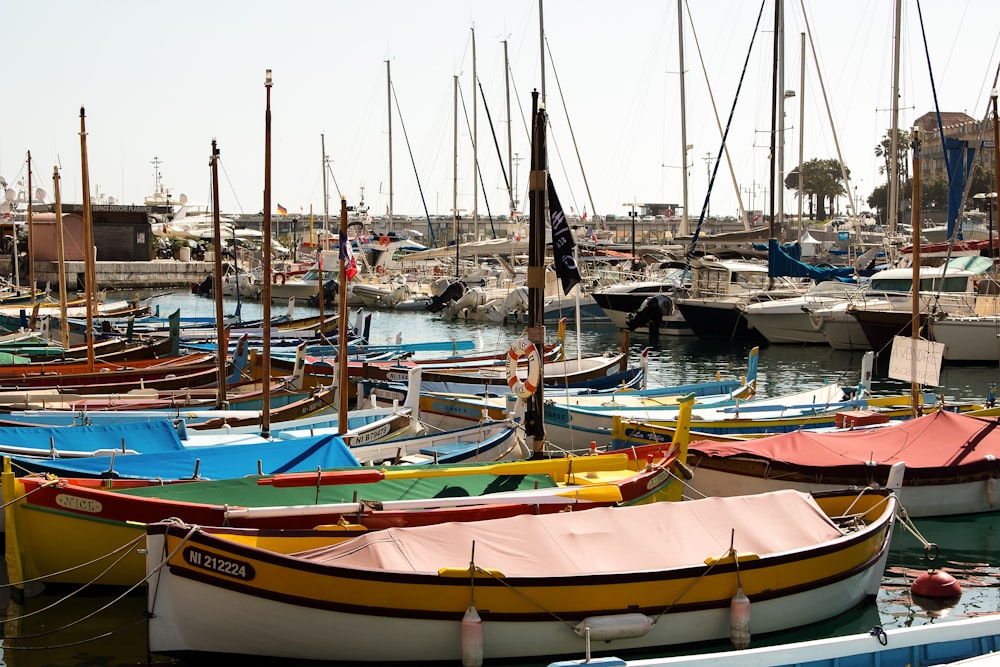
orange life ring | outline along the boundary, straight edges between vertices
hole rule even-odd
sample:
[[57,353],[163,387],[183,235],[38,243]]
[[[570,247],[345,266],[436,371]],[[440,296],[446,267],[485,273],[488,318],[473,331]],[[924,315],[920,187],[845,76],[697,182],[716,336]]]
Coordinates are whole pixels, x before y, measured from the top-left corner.
[[387,235],[382,235],[380,238],[380,245],[385,246],[389,246],[390,244],[390,240]]
[[279,285],[285,285],[287,278],[286,274],[282,273],[276,273],[274,276],[274,284]]
[[[506,360],[506,376],[508,385],[511,390],[518,398],[526,399],[533,395],[539,386],[541,369],[541,359],[537,347],[525,336],[520,336],[509,348]],[[519,361],[523,356],[528,358],[528,371],[526,380],[521,380],[517,373]]]

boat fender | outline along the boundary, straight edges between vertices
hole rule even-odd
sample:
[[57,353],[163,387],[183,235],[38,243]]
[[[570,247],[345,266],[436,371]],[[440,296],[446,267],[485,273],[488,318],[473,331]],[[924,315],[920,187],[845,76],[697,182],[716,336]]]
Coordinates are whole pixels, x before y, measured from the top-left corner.
[[736,595],[731,599],[730,608],[730,619],[731,623],[730,636],[732,645],[737,649],[744,649],[748,647],[751,639],[750,626],[750,601],[744,593],[742,587],[738,587]]
[[995,478],[989,478],[985,480],[985,487],[987,503],[991,508],[995,508],[997,506],[998,494],[998,480]]
[[627,614],[595,616],[585,618],[574,627],[574,632],[581,637],[586,636],[589,628],[590,639],[597,641],[608,641],[619,639],[635,638],[645,636],[652,628],[653,620],[644,614],[636,613]]
[[462,662],[463,667],[480,667],[483,663],[484,654],[483,649],[483,632],[481,619],[474,606],[470,604],[461,621],[461,640]]
[[[506,366],[506,373],[507,383],[512,392],[520,398],[526,399],[534,394],[540,382],[541,360],[536,346],[526,336],[522,336],[513,342],[507,353]],[[528,371],[526,380],[521,380],[517,373],[518,363],[521,358],[526,356],[528,360]]]

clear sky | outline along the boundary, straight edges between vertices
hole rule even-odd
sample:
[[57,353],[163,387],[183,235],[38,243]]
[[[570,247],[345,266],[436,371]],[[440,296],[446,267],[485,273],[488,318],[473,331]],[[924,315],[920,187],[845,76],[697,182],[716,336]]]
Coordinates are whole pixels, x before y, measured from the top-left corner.
[[[390,195],[386,60],[392,72],[392,204],[396,215],[450,214],[454,190],[465,216],[473,207],[472,135],[474,30],[477,74],[487,100],[478,99],[478,157],[484,185],[478,195],[479,215],[507,213],[507,196],[493,132],[507,166],[507,123],[503,39],[509,46],[512,150],[522,159],[512,175],[521,201],[526,195],[530,148],[526,126],[532,89],[541,88],[538,1],[398,0],[261,2],[256,0],[141,2],[133,0],[38,0],[8,4],[4,11],[4,101],[0,122],[0,173],[13,187],[26,177],[26,153],[31,150],[34,184],[52,192],[52,167],[60,164],[64,202],[81,201],[80,105],[85,106],[91,193],[137,204],[154,189],[154,157],[173,196],[204,202],[210,198],[209,145],[217,138],[222,156],[220,207],[227,213],[257,213],[263,206],[265,69],[272,68],[272,202],[293,214],[323,211],[322,134],[330,163],[330,215],[339,211],[338,189],[354,206],[363,188],[372,213],[385,213]],[[551,117],[549,167],[565,208],[622,216],[625,202],[682,202],[677,3],[628,0],[547,0],[542,8],[547,42],[545,90]],[[891,124],[892,0],[785,0],[785,88],[797,94],[786,101],[785,171],[797,165],[801,131],[805,159],[837,157],[834,139],[808,41],[805,94],[799,90],[800,36],[808,22],[842,154],[862,199],[883,180],[873,150]],[[745,0],[697,0],[684,7],[685,74],[690,216],[697,217],[705,201],[709,162],[719,152],[720,138],[707,86],[725,125],[762,5]],[[996,0],[922,0],[923,18],[940,109],[984,118],[997,67],[1000,5]],[[763,209],[769,170],[773,4],[767,0],[733,118],[728,144],[745,207]],[[916,0],[903,0],[900,128],[935,107]],[[710,201],[712,214],[737,215],[736,189],[724,163]],[[457,188],[453,164],[454,76],[460,89]],[[794,196],[786,195],[786,211],[795,209]],[[799,111],[804,99],[805,120],[800,129]]]

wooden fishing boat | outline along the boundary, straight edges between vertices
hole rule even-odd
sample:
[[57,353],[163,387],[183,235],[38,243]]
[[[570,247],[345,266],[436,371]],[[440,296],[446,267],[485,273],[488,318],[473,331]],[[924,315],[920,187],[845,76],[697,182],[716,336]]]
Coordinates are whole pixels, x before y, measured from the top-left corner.
[[[850,429],[840,432],[796,431],[752,440],[719,442],[696,441],[689,444],[689,462],[697,474],[696,490],[707,495],[734,495],[763,492],[781,488],[816,491],[848,486],[885,485],[892,464],[905,461],[907,469],[906,479],[898,494],[901,504],[912,518],[992,512],[1000,510],[997,487],[1000,476],[1000,434],[997,430],[1000,420],[973,417],[942,410],[931,414],[879,427]],[[852,419],[859,425],[880,421],[878,413],[857,412],[841,416],[843,420]]]
[[[525,461],[451,466],[353,467],[336,470],[319,463],[323,470],[316,473],[318,445],[284,455],[287,469],[314,471],[300,475],[233,477],[219,481],[164,485],[159,481],[63,479],[52,477],[4,477],[5,495],[15,502],[7,507],[7,548],[18,557],[21,576],[56,583],[80,583],[93,580],[103,584],[134,585],[145,577],[139,541],[145,524],[171,516],[203,525],[292,529],[330,526],[327,535],[343,532],[336,524],[344,522],[354,525],[348,534],[400,525],[421,525],[446,521],[473,521],[511,515],[650,501],[669,491],[679,499],[678,476],[670,471],[680,450],[663,448],[651,462],[622,454],[541,461]],[[253,464],[253,455],[244,458],[244,466],[263,466],[265,470],[281,469],[281,447],[292,443],[272,443],[261,464]],[[103,558],[116,551],[121,558],[111,569]],[[327,436],[335,446],[339,438]]]
[[268,550],[247,546],[181,523],[156,523],[147,527],[149,651],[171,655],[231,654],[321,661],[440,663],[478,654],[488,660],[562,655],[579,650],[585,635],[610,652],[677,645],[729,637],[731,600],[749,598],[749,626],[754,633],[783,630],[835,616],[878,592],[897,509],[896,497],[887,489],[863,489],[811,496],[795,491],[562,513],[389,529],[306,551]]

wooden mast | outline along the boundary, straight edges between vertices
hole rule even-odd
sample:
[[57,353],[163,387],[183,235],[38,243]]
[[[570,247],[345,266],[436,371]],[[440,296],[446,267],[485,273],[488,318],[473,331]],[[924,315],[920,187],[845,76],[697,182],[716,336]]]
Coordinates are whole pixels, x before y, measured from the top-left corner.
[[88,371],[93,373],[95,360],[93,323],[95,273],[94,266],[94,255],[95,251],[93,235],[91,202],[89,186],[89,173],[86,138],[85,119],[85,108],[81,105],[80,112],[80,126],[82,190],[82,211],[84,239],[85,294],[86,314],[86,336],[88,355]]
[[[537,91],[532,91],[533,123],[531,165],[529,180],[530,203],[529,226],[529,249],[527,279],[529,307],[527,337],[540,350],[544,350],[545,332],[543,315],[544,311],[545,203],[547,184],[546,139],[546,114],[544,108],[539,106],[539,95]],[[526,416],[526,434],[533,437],[533,456],[540,456],[544,449],[544,362],[540,366],[540,377],[537,388],[528,400],[528,408]]]
[[[338,378],[337,396],[338,400],[338,431],[345,434],[348,429],[348,353],[349,347],[347,337],[347,281],[345,261],[345,252],[339,252],[338,271],[339,282],[338,289],[338,327],[337,350]],[[338,243],[338,247],[343,248],[345,244],[350,242],[347,236],[347,230],[348,216],[346,198],[342,195]]]
[[911,352],[911,385],[912,409],[915,417],[919,415],[922,402],[920,398],[920,386],[917,380],[916,367],[917,356],[915,347],[920,335],[920,197],[920,140],[918,128],[914,127],[912,131],[912,161],[913,165],[912,188],[912,276],[911,299],[911,337],[913,341],[914,348]]
[[270,438],[270,415],[271,339],[271,200],[271,110],[270,103],[272,83],[272,72],[267,68],[265,78],[266,100],[265,123],[264,178],[264,215],[262,224],[263,240],[263,288],[262,292],[263,312],[262,360],[263,364],[262,405],[262,420],[261,435],[266,438]]
[[59,280],[60,318],[61,342],[64,349],[69,348],[69,326],[67,318],[67,295],[65,275],[65,248],[60,187],[60,178],[58,165],[53,167],[53,175],[56,221],[58,270]]
[[[217,142],[213,139],[211,143],[211,152],[210,163],[212,179],[212,190],[213,230],[215,243],[214,262],[214,277],[213,282],[217,330],[217,355],[218,371],[216,407],[221,410],[225,407],[227,392],[226,377],[226,365],[228,353],[228,339],[223,309],[222,282],[222,243],[219,198],[218,163],[220,152],[217,147]],[[269,378],[265,376],[264,383],[269,385]],[[236,287],[239,291],[238,281]]]

